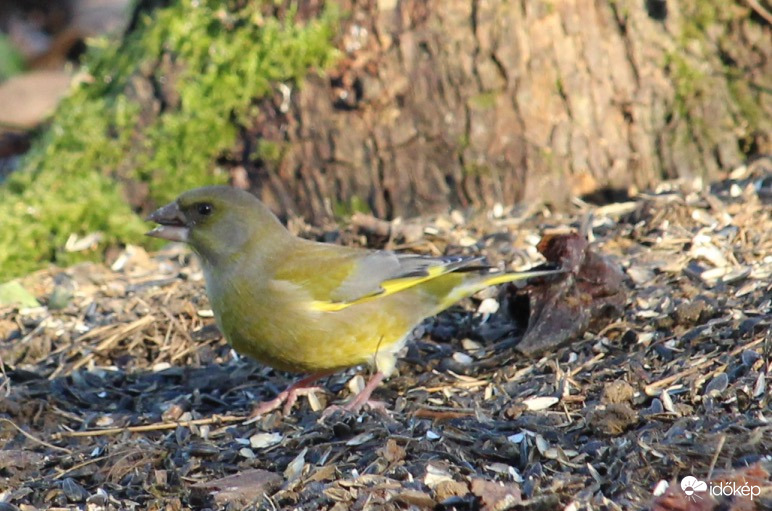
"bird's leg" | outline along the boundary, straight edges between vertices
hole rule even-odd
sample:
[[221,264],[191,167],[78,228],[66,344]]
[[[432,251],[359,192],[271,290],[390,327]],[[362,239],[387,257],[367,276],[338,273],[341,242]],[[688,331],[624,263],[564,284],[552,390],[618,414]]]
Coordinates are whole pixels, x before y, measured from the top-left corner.
[[366,404],[370,403],[370,397],[372,393],[380,384],[384,379],[386,375],[382,372],[379,371],[374,374],[365,386],[353,399],[343,406],[344,409],[348,411],[355,412],[361,409]]
[[366,404],[374,408],[386,408],[383,403],[376,401],[371,401],[370,397],[373,392],[385,378],[385,374],[380,371],[376,371],[362,390],[353,397],[349,402],[342,406],[331,405],[323,412],[322,417],[326,418],[334,412],[338,410],[343,410],[351,412],[357,412]]
[[287,416],[299,396],[306,396],[320,389],[319,387],[310,385],[318,380],[332,373],[329,372],[321,372],[312,374],[297,381],[278,394],[276,398],[262,403],[256,407],[250,415],[250,418],[254,418],[274,410],[280,407],[284,402],[283,413]]

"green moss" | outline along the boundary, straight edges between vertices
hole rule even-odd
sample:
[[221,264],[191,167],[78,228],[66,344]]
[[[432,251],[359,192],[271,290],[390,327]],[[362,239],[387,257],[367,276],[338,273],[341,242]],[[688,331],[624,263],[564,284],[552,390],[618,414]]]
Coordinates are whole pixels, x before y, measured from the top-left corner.
[[24,67],[23,57],[19,53],[6,35],[0,32],[0,82],[22,71]]
[[497,97],[497,93],[493,92],[484,92],[474,96],[469,99],[469,103],[471,107],[481,110],[488,110],[494,108]]
[[[30,174],[14,174],[7,185],[0,189],[0,214],[3,218],[3,227],[0,231],[0,280],[31,271],[52,262],[64,265],[86,259],[95,259],[101,256],[101,247],[120,241],[137,241],[146,227],[126,204],[112,180],[95,172],[84,172],[70,179],[63,179],[51,172],[45,172],[30,181]],[[71,234],[88,234],[102,232],[101,244],[86,251],[66,252],[63,247]]]
[[715,23],[729,23],[730,16],[721,10],[727,10],[718,3],[721,0],[687,0],[682,3],[683,21],[676,48],[665,55],[665,66],[668,70],[674,84],[674,113],[687,121],[689,130],[676,136],[676,146],[687,146],[693,143],[692,134],[707,141],[713,140],[715,134],[711,134],[704,120],[702,111],[704,103],[713,92],[709,88],[715,85],[714,79],[706,74],[697,67],[710,52],[705,46],[709,40],[707,32]]
[[665,65],[673,79],[673,83],[675,88],[675,96],[674,98],[676,111],[683,117],[688,117],[692,105],[699,100],[704,92],[704,86],[706,82],[706,77],[700,71],[690,64],[683,54],[675,52],[671,52],[666,55],[665,61]]
[[721,11],[730,11],[727,4],[732,3],[725,0],[691,0],[684,3],[684,22],[681,35],[682,41],[697,40],[703,40],[707,29],[714,23],[721,21]]
[[338,201],[333,205],[333,213],[337,218],[342,219],[347,218],[358,212],[361,213],[371,213],[371,209],[365,200],[357,196],[352,196],[348,202]]
[[[740,77],[729,76],[728,81],[729,93],[731,94],[733,101],[748,124],[746,131],[751,132],[756,130],[760,130],[764,120],[762,113],[762,108],[759,107],[758,101],[751,88],[748,82]],[[750,155],[753,150],[752,145],[746,140],[742,140],[740,149],[745,155]]]
[[263,139],[259,141],[259,143],[253,155],[252,154],[253,159],[258,159],[270,164],[279,164],[286,153],[288,147],[284,144]]
[[665,57],[665,65],[673,79],[675,90],[675,108],[678,114],[684,117],[689,117],[692,109],[706,92],[705,88],[709,82],[708,78],[691,63],[695,56],[690,56],[692,49],[701,47],[707,39],[706,31],[717,19],[717,7],[712,0],[687,0],[682,3],[683,15],[683,22],[677,48],[667,53]]
[[[119,161],[128,144],[130,131],[123,128],[123,122],[131,122],[135,114],[126,98],[87,98],[84,89],[80,87],[63,103],[57,116],[47,132],[26,157],[24,170],[12,173],[0,189],[0,280],[23,274],[52,262],[67,264],[80,260],[98,258],[103,247],[121,240],[131,242],[139,240],[145,227],[125,202],[115,181],[100,171],[105,163]],[[67,252],[62,249],[71,234],[85,235],[102,232],[102,243],[89,251]]]
[[[339,14],[331,7],[318,19],[300,23],[292,13],[281,20],[262,14],[263,5],[272,6],[272,0],[254,0],[232,11],[225,8],[232,3],[215,0],[176,0],[171,6],[155,11],[120,43],[97,39],[85,57],[82,79],[59,108],[49,129],[36,143],[19,170],[0,186],[0,282],[50,263],[67,264],[86,258],[98,258],[108,244],[148,241],[141,235],[148,228],[123,200],[120,182],[128,180],[148,182],[151,198],[160,204],[169,201],[187,188],[226,181],[226,175],[216,168],[216,159],[234,146],[240,125],[247,124],[255,108],[255,100],[270,94],[277,82],[298,84],[311,69],[325,69],[338,55],[332,43]],[[103,240],[89,252],[65,252],[62,248],[70,234],[83,235],[101,231]],[[153,87],[175,90],[178,99],[158,111],[154,109]]]
[[[732,104],[730,108],[742,118],[740,125],[734,128],[747,136],[755,132],[768,131],[760,96],[765,93],[762,89],[753,87],[748,80],[748,73],[742,69],[732,65],[732,55],[738,51],[735,33],[741,24],[750,22],[751,11],[744,5],[736,1],[708,0],[686,0],[681,3],[682,15],[682,24],[676,47],[666,55],[665,63],[675,88],[674,113],[687,120],[690,130],[681,134],[684,146],[692,144],[690,138],[694,133],[710,144],[720,136],[720,126],[708,126],[704,120],[706,105],[716,101],[715,95],[723,90],[721,88],[725,82]],[[721,76],[712,75],[702,71],[701,66],[707,59],[709,68],[722,70]],[[742,134],[740,140],[740,150],[749,155],[752,148]],[[721,54],[727,55],[724,60],[719,60],[716,50],[717,45]]]
[[184,63],[175,83],[180,99],[180,108],[161,117],[148,131],[148,159],[138,162],[138,177],[151,176],[153,182],[167,185],[153,188],[152,195],[158,202],[165,202],[174,198],[179,192],[194,186],[224,181],[225,175],[212,172],[212,161],[234,144],[239,124],[247,123],[255,99],[270,93],[277,82],[300,82],[311,68],[324,68],[334,60],[335,52],[331,45],[337,14],[329,10],[321,20],[306,24],[296,23],[291,13],[285,21],[263,17],[254,5],[236,13],[230,18],[223,13],[220,1],[204,2],[208,7],[193,8],[186,5],[165,11],[150,25],[151,29],[145,38],[146,52],[157,54],[164,51],[164,47],[173,47],[174,58]]
[[457,151],[460,153],[464,151],[465,149],[469,148],[471,144],[470,137],[468,133],[464,132],[457,137]]

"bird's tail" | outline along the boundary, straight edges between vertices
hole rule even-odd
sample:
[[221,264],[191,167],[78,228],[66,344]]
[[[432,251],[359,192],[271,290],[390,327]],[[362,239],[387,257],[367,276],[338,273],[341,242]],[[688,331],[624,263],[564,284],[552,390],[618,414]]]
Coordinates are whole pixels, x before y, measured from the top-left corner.
[[534,278],[562,274],[566,270],[543,265],[530,270],[519,272],[498,272],[483,274],[476,274],[470,273],[463,283],[455,287],[442,301],[440,310],[443,310],[451,305],[464,298],[470,296],[483,289],[491,286]]
[[479,286],[478,290],[491,286],[528,279],[553,275],[564,273],[564,270],[560,269],[536,269],[520,272],[496,273],[482,276],[477,282]]

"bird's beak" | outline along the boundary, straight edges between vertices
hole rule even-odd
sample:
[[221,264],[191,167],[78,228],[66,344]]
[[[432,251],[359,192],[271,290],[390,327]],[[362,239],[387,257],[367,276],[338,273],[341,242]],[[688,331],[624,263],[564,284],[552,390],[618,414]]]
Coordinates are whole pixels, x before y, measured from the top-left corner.
[[171,241],[188,242],[189,229],[186,225],[185,218],[182,212],[175,201],[160,208],[149,215],[146,221],[152,221],[161,225],[146,233],[146,235]]

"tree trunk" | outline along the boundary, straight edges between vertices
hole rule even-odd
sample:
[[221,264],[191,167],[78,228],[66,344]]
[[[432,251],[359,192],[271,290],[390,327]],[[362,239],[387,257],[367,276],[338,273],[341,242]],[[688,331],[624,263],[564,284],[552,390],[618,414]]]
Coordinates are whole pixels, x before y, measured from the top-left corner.
[[233,174],[279,212],[299,214],[312,221],[364,208],[385,219],[434,212],[451,207],[480,207],[538,199],[559,204],[572,195],[650,187],[663,177],[713,176],[742,164],[751,155],[770,151],[772,52],[770,28],[759,5],[721,1],[609,0],[512,1],[508,0],[375,0],[346,4],[350,16],[342,28],[339,46],[344,56],[330,76],[308,78],[303,87],[264,103],[254,128],[242,131],[243,156],[234,162]]

